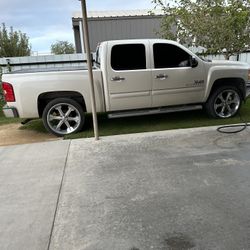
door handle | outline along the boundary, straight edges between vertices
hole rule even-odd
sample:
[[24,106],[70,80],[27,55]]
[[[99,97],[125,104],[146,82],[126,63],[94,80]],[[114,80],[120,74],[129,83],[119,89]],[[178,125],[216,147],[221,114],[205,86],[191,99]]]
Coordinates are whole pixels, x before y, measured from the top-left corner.
[[160,75],[156,75],[155,78],[156,79],[160,80],[164,80],[168,78],[168,75],[164,74],[158,74]]
[[125,78],[124,77],[116,76],[114,77],[112,77],[111,80],[112,81],[120,82],[125,80]]

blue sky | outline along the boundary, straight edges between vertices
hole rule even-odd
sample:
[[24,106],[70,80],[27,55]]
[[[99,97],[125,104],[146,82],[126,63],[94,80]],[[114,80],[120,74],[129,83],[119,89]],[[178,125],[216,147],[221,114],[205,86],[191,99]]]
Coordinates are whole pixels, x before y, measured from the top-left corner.
[[[49,52],[51,44],[58,40],[67,40],[73,43],[73,34],[71,18],[73,12],[81,10],[80,0],[0,0],[0,23],[5,23],[7,27],[13,26],[14,30],[20,30],[25,33],[30,38],[30,42],[32,47],[32,51],[43,52]],[[86,0],[88,10],[116,10],[151,9],[154,8],[150,0]]]

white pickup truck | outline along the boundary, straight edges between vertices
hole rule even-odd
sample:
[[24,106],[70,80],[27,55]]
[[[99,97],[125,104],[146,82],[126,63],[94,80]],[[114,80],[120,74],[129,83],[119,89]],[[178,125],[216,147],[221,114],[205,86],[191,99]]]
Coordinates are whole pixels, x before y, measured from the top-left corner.
[[[161,113],[199,109],[204,107],[210,116],[220,118],[226,118],[234,116],[238,111],[242,103],[246,98],[246,85],[250,78],[249,65],[245,63],[226,61],[206,61],[200,58],[183,46],[173,41],[157,39],[146,39],[144,40],[123,40],[102,42],[97,49],[94,70],[95,95],[97,104],[97,112],[107,112],[110,117],[119,117]],[[87,70],[79,69],[58,70],[54,69],[45,71],[28,71],[14,72],[3,75],[2,84],[6,102],[3,110],[6,117],[36,118],[42,117],[44,125],[49,131],[59,136],[63,136],[81,130],[83,126],[86,112],[91,112],[90,95],[90,87]]]

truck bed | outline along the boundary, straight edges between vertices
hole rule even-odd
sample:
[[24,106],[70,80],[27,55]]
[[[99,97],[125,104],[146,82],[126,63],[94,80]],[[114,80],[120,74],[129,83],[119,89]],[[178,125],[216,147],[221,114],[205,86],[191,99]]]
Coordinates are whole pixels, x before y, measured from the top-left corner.
[[[17,70],[6,73],[7,74],[12,74],[29,73],[47,72],[55,72],[68,71],[72,71],[87,70],[87,66],[76,66],[72,67],[60,67],[42,68],[35,68],[25,69]],[[93,68],[93,70],[98,69],[95,65]]]

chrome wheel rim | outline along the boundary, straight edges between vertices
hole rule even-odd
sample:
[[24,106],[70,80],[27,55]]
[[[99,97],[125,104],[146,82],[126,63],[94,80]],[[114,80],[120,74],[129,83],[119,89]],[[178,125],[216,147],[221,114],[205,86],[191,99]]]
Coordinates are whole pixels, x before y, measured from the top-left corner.
[[238,110],[240,106],[240,99],[239,95],[236,91],[232,90],[224,90],[215,98],[214,107],[215,112],[218,117],[223,118],[228,118],[233,116]]
[[79,112],[73,105],[66,103],[59,103],[51,107],[47,114],[47,123],[51,130],[58,134],[62,135],[66,135],[72,133],[76,131],[80,125],[81,121],[81,116]]

